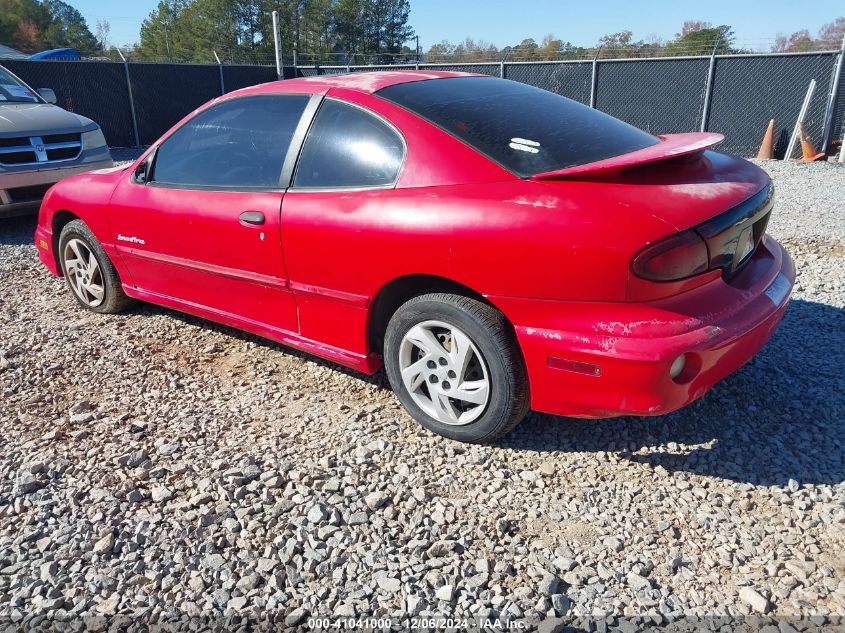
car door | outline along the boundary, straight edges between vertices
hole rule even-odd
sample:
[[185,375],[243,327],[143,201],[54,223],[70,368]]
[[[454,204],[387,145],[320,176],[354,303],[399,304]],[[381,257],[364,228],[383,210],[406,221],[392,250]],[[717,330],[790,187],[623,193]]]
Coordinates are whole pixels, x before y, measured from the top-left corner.
[[319,107],[301,151],[292,184],[283,201],[282,234],[288,268],[299,311],[301,335],[360,355],[367,354],[366,338],[368,269],[392,265],[390,254],[382,249],[377,232],[371,229],[381,221],[389,222],[396,198],[401,196],[395,187],[405,156],[405,142],[398,130],[384,118],[367,109],[328,96]]
[[298,329],[296,306],[288,284],[280,238],[280,212],[284,189],[282,175],[287,157],[299,126],[307,124],[305,113],[316,108],[319,99],[303,95],[274,95],[245,96],[220,102],[197,114],[164,140],[143,166],[117,188],[111,200],[111,227],[118,252],[132,275],[132,283],[153,301],[179,304],[190,312],[199,307],[226,320],[226,315],[292,332]]

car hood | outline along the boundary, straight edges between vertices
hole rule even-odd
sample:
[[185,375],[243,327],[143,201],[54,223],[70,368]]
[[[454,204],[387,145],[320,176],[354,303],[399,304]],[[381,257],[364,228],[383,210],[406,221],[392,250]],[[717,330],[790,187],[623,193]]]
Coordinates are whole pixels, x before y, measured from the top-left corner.
[[53,134],[76,132],[90,129],[96,126],[90,119],[67,111],[52,104],[34,103],[0,103],[0,135],[9,136],[19,136]]

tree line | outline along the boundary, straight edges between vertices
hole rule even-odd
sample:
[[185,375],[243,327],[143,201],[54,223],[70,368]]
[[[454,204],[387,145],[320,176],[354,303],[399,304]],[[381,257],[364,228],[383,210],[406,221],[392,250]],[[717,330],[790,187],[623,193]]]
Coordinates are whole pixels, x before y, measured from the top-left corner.
[[[138,60],[211,63],[216,55],[226,62],[249,63],[272,63],[274,59],[272,12],[278,10],[283,53],[288,64],[296,53],[304,63],[387,63],[401,58],[412,59],[416,57],[413,28],[409,24],[410,0],[162,0],[141,25],[139,42],[120,47],[125,56]],[[79,11],[61,0],[0,0],[0,42],[28,54],[52,48],[72,47],[78,49],[83,56],[119,58],[116,48],[109,42],[110,27],[107,21],[98,22],[93,34]]]
[[803,52],[826,49],[838,49],[842,44],[843,36],[845,36],[845,17],[840,17],[835,20],[822,26],[819,30],[817,36],[813,37],[807,29],[800,30],[788,35],[778,34],[773,50],[779,52]]
[[142,24],[139,44],[134,52],[134,58],[182,61],[209,61],[215,52],[223,61],[244,63],[257,62],[271,62],[274,58],[272,11],[278,11],[283,55],[289,64],[295,53],[304,63],[355,63],[367,53],[378,62],[386,62],[401,54],[411,55],[414,51],[406,45],[415,33],[409,24],[410,0],[161,0],[156,8]]
[[[673,38],[666,40],[655,35],[644,39],[635,39],[633,32],[629,30],[603,35],[594,46],[577,46],[552,34],[546,35],[539,43],[532,38],[524,39],[517,44],[499,48],[488,42],[467,38],[462,42],[455,44],[445,40],[431,46],[426,53],[426,61],[434,62],[459,61],[475,62],[503,60],[530,61],[572,59],[684,56],[757,52],[738,45],[731,25],[714,25],[705,21],[691,20],[685,22]],[[787,36],[778,35],[771,47],[771,52],[794,52],[839,49],[845,31],[845,17],[840,17],[820,29],[817,37],[813,38],[806,29]]]
[[[279,11],[283,58],[288,65],[296,55],[301,64],[375,64],[413,62],[418,58],[410,16],[410,0],[161,0],[141,26],[139,42],[121,48],[127,57],[143,61],[214,62],[214,54],[227,63],[274,63],[272,12]],[[421,57],[426,62],[513,60],[511,61],[700,55],[751,52],[738,45],[732,27],[693,20],[684,22],[677,34],[668,40],[653,36],[638,40],[630,30],[603,35],[594,46],[579,46],[550,34],[538,42],[530,38],[500,48],[488,42],[468,38],[456,44],[444,40],[431,46]],[[51,48],[74,47],[84,56],[120,58],[109,40],[109,23],[99,20],[93,33],[79,11],[62,0],[0,0],[0,42],[28,54]],[[797,52],[839,48],[845,29],[845,16],[824,25],[814,37],[806,28],[787,35],[778,35],[770,49],[776,52]]]
[[476,42],[471,37],[456,45],[444,41],[431,47],[426,54],[428,61],[445,61],[449,59],[461,59],[467,61],[486,61],[495,60],[530,61],[572,59],[586,59],[596,57],[647,57],[665,55],[684,55],[709,54],[715,49],[717,53],[731,52],[734,39],[732,28],[726,25],[714,27],[709,22],[687,21],[675,38],[667,42],[654,36],[644,40],[636,40],[630,30],[607,34],[600,38],[596,45],[588,47],[574,45],[551,34],[545,36],[539,44],[532,38],[524,39],[517,44],[500,48],[483,41]]

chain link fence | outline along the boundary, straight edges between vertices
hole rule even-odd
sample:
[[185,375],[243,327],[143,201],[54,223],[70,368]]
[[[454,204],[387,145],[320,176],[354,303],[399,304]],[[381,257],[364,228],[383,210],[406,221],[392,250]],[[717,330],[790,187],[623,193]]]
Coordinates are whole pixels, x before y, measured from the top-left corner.
[[223,91],[231,91],[258,84],[277,80],[276,69],[272,66],[229,65],[222,66],[223,82]]
[[527,62],[505,63],[504,68],[505,78],[527,84],[556,93],[590,106],[592,78],[592,63],[588,61],[577,61],[575,62]]
[[693,58],[689,59],[666,59],[623,61],[602,61],[597,63],[596,94],[596,108],[653,134],[693,131],[699,129],[704,105],[709,63],[708,59]]
[[[726,135],[725,150],[744,156],[756,155],[764,129],[770,119],[776,120],[776,156],[783,157],[794,125],[810,82],[815,79],[817,84],[803,125],[819,149],[824,135],[823,129],[828,98],[832,89],[836,54],[803,54],[796,55],[716,57],[710,111],[707,128]],[[843,123],[840,116],[833,135],[841,140]],[[801,156],[799,147],[795,156]]]
[[136,63],[128,65],[141,145],[151,144],[176,122],[197,107],[221,94],[218,67],[211,65],[184,65],[149,63]]
[[[821,52],[552,61],[366,65],[301,66],[284,68],[284,78],[405,69],[462,71],[506,78],[549,90],[598,109],[655,134],[703,130],[721,132],[727,139],[720,149],[743,156],[755,156],[768,121],[774,117],[777,125],[776,156],[782,158],[811,79],[817,83],[804,124],[819,149],[829,120],[832,140],[838,142],[845,130],[845,80],[840,81],[836,98],[831,99],[840,51]],[[109,144],[120,147],[150,144],[178,120],[208,100],[225,92],[277,79],[275,66],[83,61],[49,61],[5,60],[3,64],[33,87],[53,87],[61,106],[100,122]]]

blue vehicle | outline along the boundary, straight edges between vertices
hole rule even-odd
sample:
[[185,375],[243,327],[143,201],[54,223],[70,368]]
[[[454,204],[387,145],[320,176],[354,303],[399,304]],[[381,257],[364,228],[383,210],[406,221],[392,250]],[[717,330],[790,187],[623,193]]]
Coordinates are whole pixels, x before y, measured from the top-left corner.
[[29,56],[28,60],[60,60],[79,61],[81,58],[79,51],[74,48],[60,48],[43,51]]

